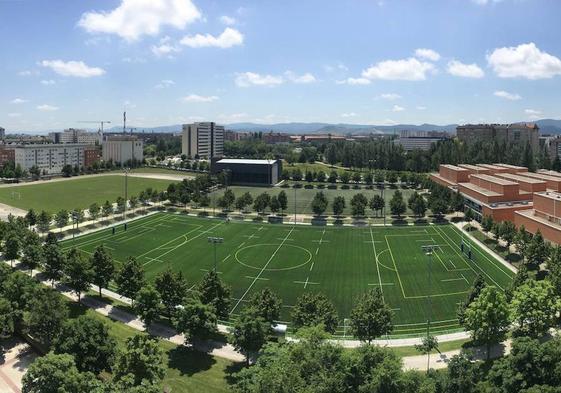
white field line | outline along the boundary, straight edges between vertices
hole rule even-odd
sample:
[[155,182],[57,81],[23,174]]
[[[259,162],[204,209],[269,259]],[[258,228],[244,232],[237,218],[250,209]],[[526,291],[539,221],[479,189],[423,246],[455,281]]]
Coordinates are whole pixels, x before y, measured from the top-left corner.
[[[235,305],[230,312],[230,314],[234,312],[241,302],[249,292],[255,283],[259,278],[265,270],[276,255],[279,250],[285,242],[286,241],[284,239],[281,243],[273,253],[269,259],[249,286],[245,292],[239,300]],[[285,239],[289,238],[294,228],[294,226],[289,232],[285,238]]]

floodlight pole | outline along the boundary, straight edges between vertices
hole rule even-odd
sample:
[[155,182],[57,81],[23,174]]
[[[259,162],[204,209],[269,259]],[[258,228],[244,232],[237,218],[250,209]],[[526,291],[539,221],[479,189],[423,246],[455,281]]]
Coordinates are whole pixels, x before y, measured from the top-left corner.
[[[432,258],[434,251],[440,248],[440,245],[431,244],[429,245],[422,245],[421,248],[429,258],[428,267],[428,285],[427,308],[427,343],[430,336],[431,312],[431,306],[432,308],[431,299],[432,289],[431,285],[432,279]],[[427,353],[427,373],[430,367],[430,350]]]
[[208,243],[212,243],[213,244],[214,252],[214,271],[216,274],[217,270],[217,264],[216,249],[216,245],[219,244],[223,243],[224,239],[221,237],[207,237]]
[[128,193],[128,175],[130,168],[125,168],[124,171],[125,177],[125,181],[124,200],[124,219],[126,220],[127,203]]
[[296,197],[297,189],[298,188],[294,187],[294,225],[296,225],[296,200],[297,202]]

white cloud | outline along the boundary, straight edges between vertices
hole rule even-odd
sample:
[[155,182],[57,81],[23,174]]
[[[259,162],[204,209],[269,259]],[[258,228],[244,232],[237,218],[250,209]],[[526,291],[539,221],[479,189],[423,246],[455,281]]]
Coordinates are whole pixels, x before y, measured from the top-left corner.
[[538,79],[552,78],[557,75],[561,75],[561,59],[542,51],[532,42],[527,44],[522,44],[516,47],[504,47],[495,49],[487,58],[489,64],[497,75],[502,78],[514,78],[519,77],[533,80]]
[[35,70],[23,70],[16,73],[20,76],[36,76],[40,74],[39,71]]
[[536,120],[541,118],[543,114],[541,110],[529,109],[525,109],[524,112],[527,116],[528,115],[531,120]]
[[97,67],[90,67],[81,61],[71,61],[65,62],[61,60],[43,60],[40,64],[44,67],[50,68],[56,73],[63,76],[86,78],[98,76],[105,74],[105,70],[101,68]]
[[56,106],[54,106],[46,104],[41,104],[43,105],[38,105],[36,108],[41,111],[57,111],[59,108]]
[[218,36],[214,36],[210,34],[197,34],[193,36],[186,36],[179,42],[183,45],[193,48],[209,47],[228,48],[243,44],[244,36],[238,30],[228,27]]
[[141,57],[125,57],[121,59],[123,60],[122,61],[126,63],[136,64],[137,63],[145,63],[146,61],[147,60]]
[[341,71],[344,72],[348,71],[348,67],[346,66],[342,63],[337,63],[336,65],[332,65],[328,64],[324,65],[323,68],[325,72],[330,73],[337,71]]
[[422,48],[416,49],[415,53],[415,57],[432,61],[438,61],[441,57],[439,53],[431,49]]
[[394,105],[392,108],[392,112],[400,112],[405,110],[405,108],[403,107],[398,105]]
[[246,72],[242,73],[237,73],[235,81],[236,85],[240,87],[259,86],[271,87],[280,85],[285,82],[281,76],[266,75],[262,75],[257,73],[251,72]]
[[191,94],[181,98],[181,100],[185,102],[196,103],[207,103],[215,101],[219,99],[219,97],[215,96],[204,96],[193,94]]
[[426,110],[428,108],[425,106],[417,106],[416,109],[422,111]]
[[50,85],[54,85],[56,82],[53,80],[41,80],[40,83],[46,86]]
[[480,78],[484,77],[484,72],[478,65],[474,63],[470,64],[465,64],[461,62],[456,60],[451,60],[453,61],[448,62],[447,68],[447,72],[452,75],[460,77],[471,78]]
[[379,96],[379,98],[391,101],[396,100],[402,98],[402,96],[396,93],[384,93]]
[[21,113],[8,113],[7,115],[12,118],[21,117]]
[[224,15],[219,18],[220,22],[226,25],[230,26],[236,24],[236,22],[237,22],[235,18],[228,16]]
[[180,52],[180,48],[177,47],[166,43],[164,44],[158,45],[154,45],[151,47],[151,51],[157,56],[161,56],[170,55],[170,54]]
[[350,112],[348,113],[343,113],[342,112],[341,117],[346,118],[357,117],[358,115],[358,114],[354,112]]
[[157,35],[162,27],[167,25],[182,30],[188,24],[201,18],[200,12],[191,0],[122,0],[120,5],[111,11],[99,12],[93,11],[84,13],[77,24],[90,33],[98,33],[115,34],[129,41],[136,40],[143,35]]
[[362,72],[362,77],[371,80],[375,79],[388,80],[402,80],[417,81],[426,79],[426,74],[431,71],[434,71],[435,67],[432,63],[422,62],[415,58],[409,58],[407,59],[382,61],[368,68]]
[[162,89],[170,87],[176,83],[172,80],[161,80],[157,85],[156,83],[155,88],[160,89]]
[[353,78],[351,77],[344,80],[340,80],[336,81],[336,84],[340,84],[357,85],[368,85],[372,82],[368,79],[364,78]]
[[28,100],[20,98],[16,98],[12,100],[11,99],[10,103],[15,104],[22,104],[28,102]]
[[305,84],[317,82],[317,80],[314,75],[310,73],[306,73],[301,75],[298,75],[293,72],[289,70],[289,71],[284,72],[287,79],[294,83],[301,84]]
[[496,91],[492,94],[494,94],[494,96],[502,98],[513,101],[518,100],[519,100],[522,98],[519,94],[506,92],[507,91]]

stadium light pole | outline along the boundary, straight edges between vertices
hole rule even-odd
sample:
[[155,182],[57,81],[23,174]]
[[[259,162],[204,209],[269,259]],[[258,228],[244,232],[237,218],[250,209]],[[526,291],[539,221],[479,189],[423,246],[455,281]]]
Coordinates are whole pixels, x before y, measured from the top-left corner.
[[126,167],[128,168],[124,168],[125,180],[124,185],[125,183],[124,192],[124,219],[126,220],[127,205],[128,191],[128,175],[130,168]]
[[294,187],[294,226],[296,223],[296,197],[297,189],[298,188]]
[[[428,257],[428,285],[427,308],[427,343],[430,336],[431,312],[431,306],[432,308],[431,299],[432,289],[431,285],[432,279],[432,258],[433,254],[436,250],[440,248],[440,246],[435,244],[428,245],[422,245],[421,248],[425,253]],[[427,353],[427,371],[430,367],[430,350]]]
[[216,274],[217,270],[217,266],[216,249],[216,245],[219,244],[223,243],[224,239],[221,237],[207,237],[208,243],[212,243],[214,248],[214,271]]

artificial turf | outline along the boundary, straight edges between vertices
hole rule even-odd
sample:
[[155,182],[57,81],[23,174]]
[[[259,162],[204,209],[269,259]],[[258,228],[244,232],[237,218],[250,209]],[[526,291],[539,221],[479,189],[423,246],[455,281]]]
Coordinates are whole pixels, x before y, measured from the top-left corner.
[[[391,227],[328,227],[240,222],[192,217],[176,213],[157,213],[129,223],[127,232],[121,224],[114,236],[109,228],[63,242],[64,249],[75,247],[90,255],[98,244],[104,244],[118,262],[122,263],[129,256],[135,256],[143,266],[149,279],[168,268],[182,271],[191,285],[196,284],[209,269],[213,269],[214,255],[213,245],[208,243],[207,236],[224,237],[224,243],[216,245],[216,259],[220,276],[231,286],[233,299],[231,314],[236,315],[252,295],[268,286],[283,298],[282,320],[290,322],[290,311],[299,296],[306,291],[323,292],[336,306],[341,322],[348,316],[357,296],[371,288],[381,288],[385,299],[394,311],[394,336],[419,335],[425,331],[429,310],[433,331],[441,333],[457,330],[459,326],[456,317],[457,304],[464,300],[477,274],[481,274],[488,283],[504,290],[511,281],[514,273],[467,239],[472,248],[473,261],[469,259],[461,252],[462,232],[452,225],[434,225]],[[439,245],[431,259],[422,251],[421,245]]]
[[[116,175],[103,175],[99,176],[84,176],[62,181],[45,182],[34,184],[24,184],[5,187],[0,187],[0,202],[8,205],[27,210],[31,208],[37,211],[45,210],[49,212],[54,213],[62,209],[73,209],[78,208],[85,209],[95,202],[102,204],[107,200],[113,203],[119,196],[124,197],[124,176]],[[141,191],[149,187],[158,190],[165,190],[172,181],[148,178],[133,177],[128,178],[128,196],[137,195]]]

